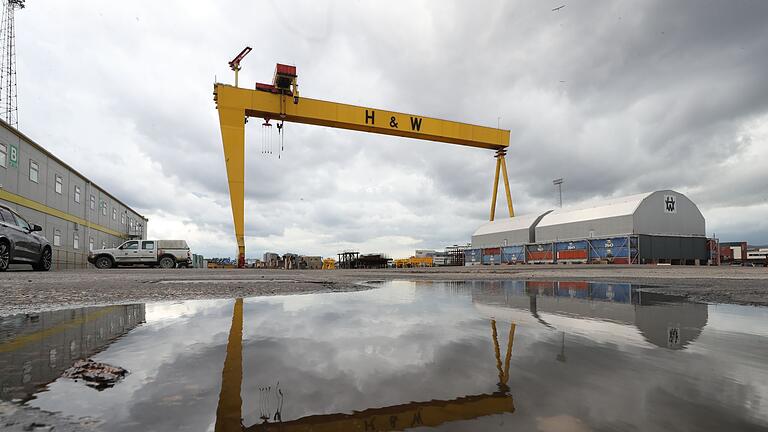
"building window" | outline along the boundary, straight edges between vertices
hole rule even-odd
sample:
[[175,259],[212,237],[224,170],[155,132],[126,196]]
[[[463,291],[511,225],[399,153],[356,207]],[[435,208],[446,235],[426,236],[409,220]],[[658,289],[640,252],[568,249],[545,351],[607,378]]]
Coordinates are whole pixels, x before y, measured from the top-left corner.
[[107,216],[107,204],[105,201],[101,201],[101,211],[103,216]]
[[81,195],[81,191],[79,186],[75,186],[74,189],[74,200],[76,203],[80,203]]
[[0,143],[0,167],[1,167],[5,168],[7,163],[7,148],[6,144],[4,144]]
[[121,225],[125,225],[125,214],[123,213],[121,213]]
[[54,232],[53,241],[54,246],[61,246],[61,234],[60,230],[56,229]]
[[94,240],[91,236],[89,239],[89,250],[92,251],[94,250]]
[[32,160],[30,160],[29,167],[29,177],[30,181],[37,183],[39,182],[39,167],[38,163]]
[[63,180],[61,176],[57,174],[55,174],[55,192],[58,194],[62,194],[63,184]]
[[113,206],[112,211],[112,220],[116,220],[117,215],[117,211]]
[[75,250],[79,250],[79,234],[78,232],[74,232],[73,235],[73,247]]
[[90,208],[91,210],[95,210],[96,206],[96,200],[94,195],[90,195]]

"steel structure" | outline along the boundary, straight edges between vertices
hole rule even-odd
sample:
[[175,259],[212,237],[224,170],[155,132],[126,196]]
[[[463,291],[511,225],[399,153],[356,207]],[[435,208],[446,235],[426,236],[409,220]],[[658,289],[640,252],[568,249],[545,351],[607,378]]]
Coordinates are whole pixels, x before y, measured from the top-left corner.
[[16,9],[23,9],[25,6],[25,0],[4,0],[2,20],[0,31],[2,34],[0,37],[1,50],[2,50],[0,70],[0,107],[2,119],[15,128],[18,128],[18,115],[17,94],[16,71],[15,28],[15,20],[14,18]]
[[[241,267],[245,259],[244,224],[245,124],[247,117],[263,118],[268,126],[271,119],[278,122],[291,122],[448,143],[472,147],[495,150],[496,164],[490,214],[490,221],[494,220],[499,177],[502,171],[510,217],[514,216],[505,158],[510,132],[505,130],[373,108],[299,97],[296,68],[292,66],[277,64],[272,84],[256,83],[254,90],[220,83],[214,84],[214,97],[219,115],[238,252],[238,262]],[[242,58],[247,52],[247,48],[230,63],[237,76]]]

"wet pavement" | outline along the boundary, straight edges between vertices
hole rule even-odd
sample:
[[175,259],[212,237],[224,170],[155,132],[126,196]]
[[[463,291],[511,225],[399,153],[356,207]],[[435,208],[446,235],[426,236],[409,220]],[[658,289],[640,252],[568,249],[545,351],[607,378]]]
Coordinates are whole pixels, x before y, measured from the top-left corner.
[[[0,317],[0,399],[31,409],[47,410],[90,429],[114,431],[251,431],[426,430],[537,430],[541,431],[638,430],[768,430],[768,308],[694,303],[659,294],[646,293],[627,283],[567,281],[478,281],[422,282],[396,281],[376,284],[379,288],[367,291],[249,298],[234,300],[198,300],[84,308]],[[81,357],[129,371],[111,386],[95,387],[62,375]]]

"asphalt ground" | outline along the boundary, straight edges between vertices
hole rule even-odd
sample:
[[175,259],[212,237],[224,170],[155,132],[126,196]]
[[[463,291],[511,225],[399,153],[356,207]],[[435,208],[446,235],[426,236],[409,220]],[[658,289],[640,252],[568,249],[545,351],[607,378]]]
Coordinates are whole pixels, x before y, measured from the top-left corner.
[[695,301],[768,306],[768,268],[761,267],[649,266],[579,265],[519,265],[509,266],[447,267],[416,269],[352,270],[330,270],[200,269],[170,269],[125,268],[104,270],[90,269],[50,272],[12,271],[0,274],[0,315],[6,315],[83,306],[195,299],[226,298],[359,290],[368,288],[360,283],[377,280],[414,280],[418,281],[463,280],[576,280],[629,282],[641,285],[643,290],[683,296]]

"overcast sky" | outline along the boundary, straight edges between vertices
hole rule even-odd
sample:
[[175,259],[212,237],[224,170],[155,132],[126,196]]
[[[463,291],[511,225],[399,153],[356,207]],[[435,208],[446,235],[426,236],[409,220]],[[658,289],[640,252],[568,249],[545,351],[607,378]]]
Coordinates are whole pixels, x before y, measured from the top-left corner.
[[[186,238],[194,250],[207,256],[235,256],[236,249],[219,126],[212,94],[214,80],[234,83],[227,62],[247,44],[255,49],[242,64],[241,87],[271,80],[276,61],[297,65],[302,96],[494,126],[512,130],[508,164],[517,214],[540,212],[556,204],[552,178],[565,177],[564,203],[671,188],[689,195],[705,214],[708,236],[768,244],[768,1],[624,1],[322,2],[318,1],[204,2],[177,1],[71,2],[32,0],[16,15],[20,130],[148,218],[151,238]],[[417,248],[437,248],[469,241],[473,231],[488,218],[494,162],[492,151],[312,126],[287,124],[282,158],[261,156],[261,122],[254,119],[246,127],[246,243],[249,258],[267,251],[331,255],[347,248],[407,257]]]

